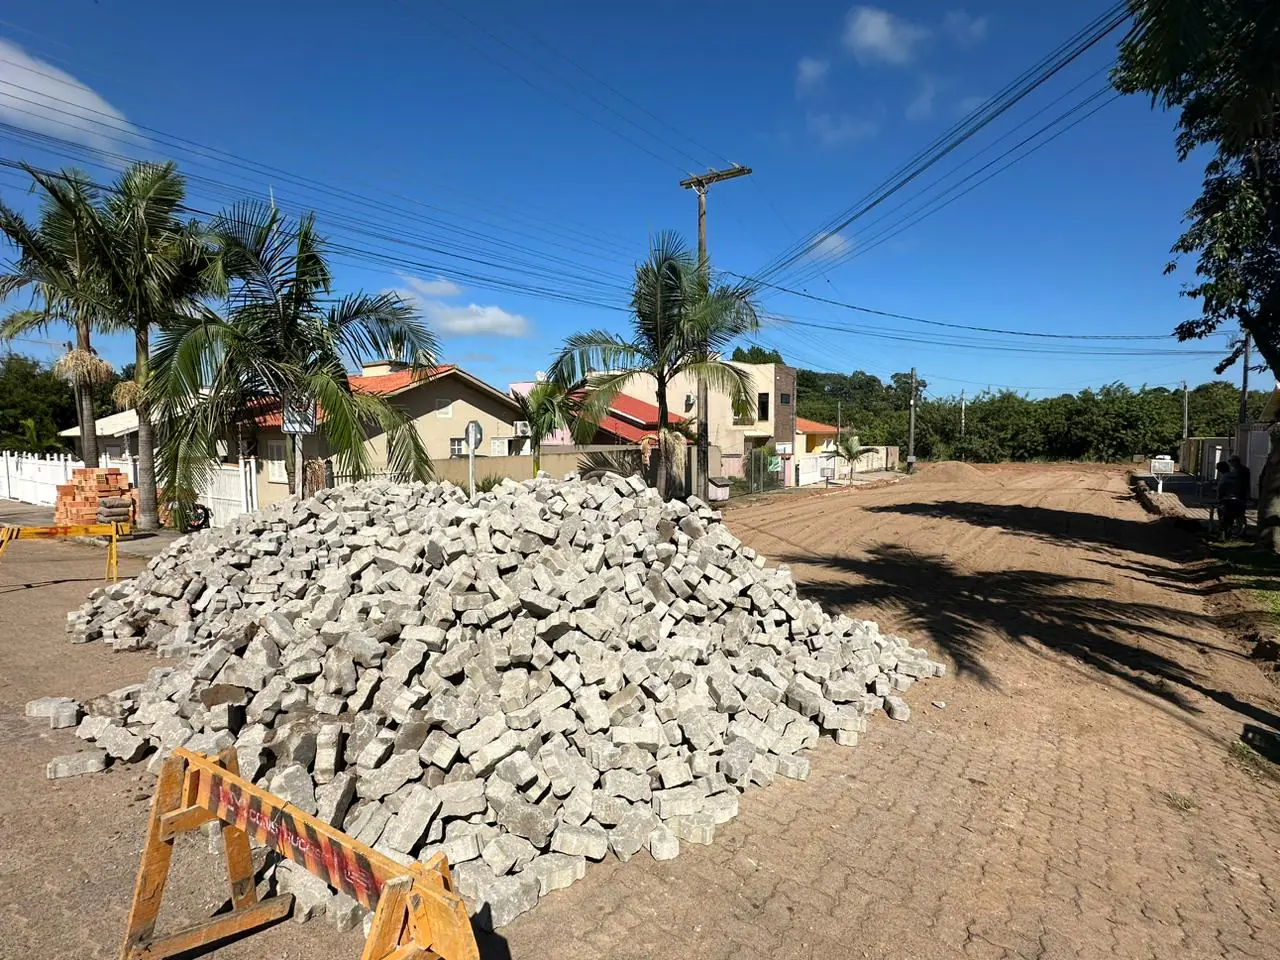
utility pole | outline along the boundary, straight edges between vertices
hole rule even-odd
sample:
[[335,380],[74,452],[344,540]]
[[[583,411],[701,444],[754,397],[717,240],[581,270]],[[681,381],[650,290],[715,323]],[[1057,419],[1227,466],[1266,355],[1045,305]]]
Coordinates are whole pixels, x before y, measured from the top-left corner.
[[837,400],[837,443],[839,443],[842,436],[842,400]]
[[914,473],[916,460],[915,453],[916,394],[916,387],[917,381],[916,370],[913,366],[911,370],[911,387],[909,409],[909,423],[907,473]]
[[1183,422],[1183,441],[1189,439],[1189,410],[1188,387],[1187,382],[1185,378],[1182,384],[1183,388],[1182,416]]
[[1246,331],[1244,339],[1242,381],[1240,395],[1238,423],[1244,427],[1248,421],[1248,391],[1251,339],[1251,335]]
[[[705,174],[691,176],[679,182],[682,188],[695,190],[698,200],[697,228],[698,232],[699,268],[709,285],[710,275],[706,231],[706,193],[711,184],[747,175],[752,172],[750,168],[736,165],[720,171],[710,170]],[[708,500],[709,443],[709,403],[706,383],[700,379],[697,385],[697,459],[695,483],[697,494],[704,502]],[[659,430],[665,429],[666,424],[659,424]]]
[[962,389],[960,397],[961,406],[960,425],[960,435],[962,439],[965,436],[966,422],[966,401],[965,390]]

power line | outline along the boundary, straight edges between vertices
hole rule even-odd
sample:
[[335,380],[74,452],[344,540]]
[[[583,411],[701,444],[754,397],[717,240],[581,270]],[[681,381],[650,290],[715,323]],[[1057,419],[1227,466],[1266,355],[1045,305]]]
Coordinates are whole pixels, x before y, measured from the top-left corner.
[[926,199],[923,204],[895,219],[899,212],[962,169],[997,143],[1045,111],[1046,107],[967,160],[936,180],[917,194],[870,224],[872,228],[893,219],[889,227],[871,236],[871,243],[864,240],[851,243],[848,250],[838,251],[834,256],[819,260],[798,271],[788,282],[798,286],[847,261],[863,254],[954,202],[1036,152],[1088,119],[1121,96],[1117,93],[1028,150],[1012,159],[955,196],[931,209],[926,209],[992,168],[1113,90],[1109,85],[1104,85],[992,159],[945,189]]
[[[756,280],[725,270],[727,275],[751,282],[791,295],[821,303],[871,315],[919,323],[933,326],[979,332],[1057,340],[1081,340],[1124,341],[1169,340],[1168,335],[1108,335],[1047,333],[1036,331],[1026,331],[939,321],[867,307],[817,295],[777,284]],[[833,329],[842,330],[847,328],[833,327]]]
[[976,112],[952,127],[865,197],[812,233],[808,242],[791,247],[756,273],[759,278],[773,276],[818,246],[825,237],[836,234],[901,190],[1080,57],[1127,19],[1129,15],[1127,2],[1120,2],[1113,5],[1043,59],[1014,80]]
[[1017,163],[1024,160],[1086,121],[1108,106],[1121,98],[1122,94],[1116,93],[1109,98],[1098,103],[1080,117],[972,184],[960,192],[940,203],[936,202],[990,166],[986,165],[914,210],[904,218],[883,231],[872,236],[871,242],[860,245],[840,261],[845,262],[868,253],[872,250],[961,199]]

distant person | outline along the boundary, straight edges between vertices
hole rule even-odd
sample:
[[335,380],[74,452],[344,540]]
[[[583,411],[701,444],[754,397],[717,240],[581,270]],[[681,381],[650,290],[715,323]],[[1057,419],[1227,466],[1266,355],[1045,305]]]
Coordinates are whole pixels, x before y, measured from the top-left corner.
[[1245,523],[1245,500],[1239,496],[1239,482],[1237,474],[1230,463],[1226,461],[1221,461],[1216,465],[1217,478],[1216,485],[1218,518],[1221,537],[1225,540],[1231,535],[1243,535]]
[[1235,478],[1237,486],[1237,496],[1247,503],[1252,494],[1251,471],[1238,455],[1232,455],[1228,461]]

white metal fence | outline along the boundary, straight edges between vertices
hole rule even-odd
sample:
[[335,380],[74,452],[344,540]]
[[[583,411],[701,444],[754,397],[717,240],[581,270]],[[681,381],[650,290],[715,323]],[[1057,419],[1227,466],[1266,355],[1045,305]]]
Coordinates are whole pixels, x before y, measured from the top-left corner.
[[[52,506],[57,502],[57,486],[70,483],[73,471],[85,466],[80,460],[66,455],[37,455],[2,451],[0,455],[0,498],[15,500],[27,503]],[[103,468],[118,468],[128,476],[131,483],[136,484],[136,461],[130,457],[115,459],[104,456],[100,461]]]
[[[57,499],[57,487],[71,482],[73,471],[85,466],[80,460],[66,455],[40,455],[0,451],[0,498],[40,505],[54,506]],[[198,499],[210,509],[212,526],[223,526],[239,514],[257,509],[258,499],[256,459],[248,458],[239,465],[222,465],[200,492]],[[99,462],[103,468],[119,468],[135,487],[137,483],[137,466],[135,457],[113,458],[103,456]]]

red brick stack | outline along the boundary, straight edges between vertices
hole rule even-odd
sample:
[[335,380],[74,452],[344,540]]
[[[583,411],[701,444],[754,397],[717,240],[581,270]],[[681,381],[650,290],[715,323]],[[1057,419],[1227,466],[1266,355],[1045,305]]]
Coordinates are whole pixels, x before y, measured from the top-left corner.
[[71,483],[58,486],[54,520],[56,525],[84,525],[97,523],[100,499],[131,496],[129,478],[117,468],[83,468],[74,470]]

